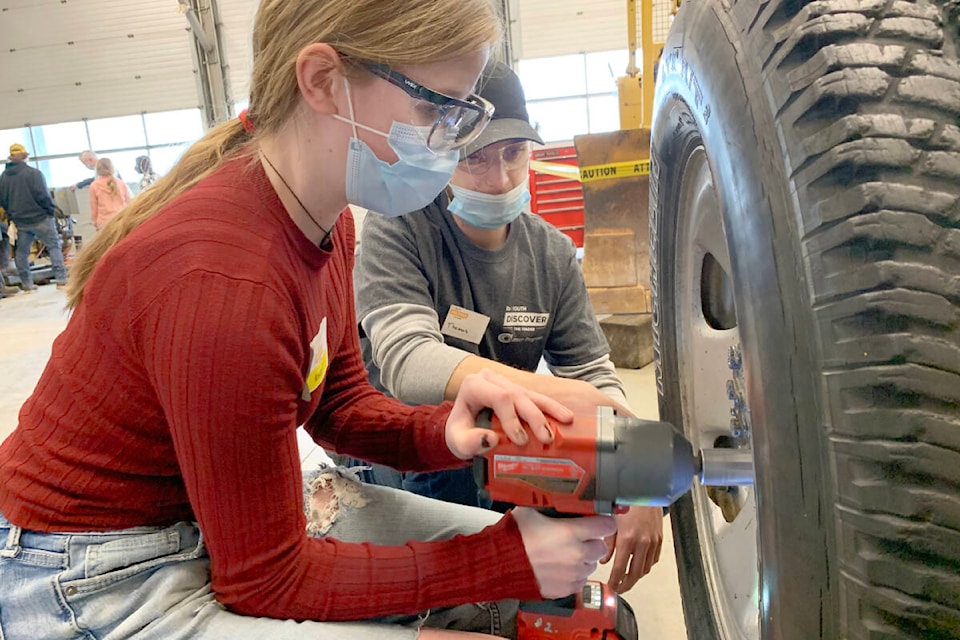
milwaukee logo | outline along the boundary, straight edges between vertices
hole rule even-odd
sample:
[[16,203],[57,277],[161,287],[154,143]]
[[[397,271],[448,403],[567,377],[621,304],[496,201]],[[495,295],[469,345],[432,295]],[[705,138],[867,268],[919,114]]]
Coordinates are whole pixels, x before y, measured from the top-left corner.
[[515,477],[519,479],[542,478],[548,478],[572,480],[579,480],[585,472],[578,465],[571,460],[520,456],[494,455],[493,472],[496,477]]
[[497,472],[503,474],[511,474],[515,473],[519,470],[520,466],[518,462],[500,462],[497,467]]

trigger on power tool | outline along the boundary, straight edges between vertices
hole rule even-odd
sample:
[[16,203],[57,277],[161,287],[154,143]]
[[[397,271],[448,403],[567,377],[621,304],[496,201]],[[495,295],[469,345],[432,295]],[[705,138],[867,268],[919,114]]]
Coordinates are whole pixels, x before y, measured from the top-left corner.
[[605,584],[590,580],[579,592],[565,598],[540,602],[521,602],[517,619],[517,640],[638,640],[638,628],[634,612],[628,603]]

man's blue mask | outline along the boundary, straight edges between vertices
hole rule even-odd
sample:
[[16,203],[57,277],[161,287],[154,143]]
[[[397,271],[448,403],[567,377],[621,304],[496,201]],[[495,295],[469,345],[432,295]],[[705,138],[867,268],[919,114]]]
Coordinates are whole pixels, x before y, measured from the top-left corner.
[[504,226],[512,222],[519,216],[531,199],[531,195],[528,187],[528,180],[525,180],[504,194],[488,194],[451,185],[454,196],[448,207],[449,211],[459,217],[468,224],[474,227],[484,229],[496,229]]

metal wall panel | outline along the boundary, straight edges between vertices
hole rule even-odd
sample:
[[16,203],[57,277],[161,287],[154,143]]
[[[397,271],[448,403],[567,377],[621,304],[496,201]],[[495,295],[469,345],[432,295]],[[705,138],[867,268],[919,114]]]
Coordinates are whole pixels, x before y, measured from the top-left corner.
[[234,101],[248,100],[249,82],[252,64],[252,32],[255,13],[259,3],[258,0],[219,0],[219,7],[221,26],[221,39],[223,47],[223,57],[227,71],[230,94]]
[[[0,129],[185,108],[199,107],[191,38],[184,16],[179,13],[177,0],[4,0],[0,7]],[[626,39],[626,10],[624,0],[510,0],[515,59],[625,48]],[[231,96],[234,101],[246,100],[252,61],[251,31],[258,0],[220,0],[221,34]]]
[[4,0],[0,13],[0,129],[115,116],[198,106],[191,37],[176,0]]
[[[623,49],[627,48],[626,0],[505,0],[509,7],[512,53],[514,59],[546,57],[574,53]],[[221,28],[233,100],[244,100],[248,95],[250,73],[252,62],[252,25],[259,0],[220,0]]]
[[517,0],[519,12],[513,15],[519,19],[511,27],[519,31],[519,37],[514,39],[515,48],[513,55],[515,59],[528,59],[577,53],[623,49],[627,48],[626,0]]

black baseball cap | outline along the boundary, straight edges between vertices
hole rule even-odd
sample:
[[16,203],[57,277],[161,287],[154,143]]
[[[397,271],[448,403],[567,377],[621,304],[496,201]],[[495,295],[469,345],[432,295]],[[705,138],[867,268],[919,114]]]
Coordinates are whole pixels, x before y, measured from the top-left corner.
[[465,157],[489,145],[508,139],[524,139],[543,144],[543,140],[530,124],[523,89],[518,76],[506,65],[500,62],[495,61],[488,63],[478,82],[479,95],[493,104],[495,108],[493,116],[481,134],[461,151],[461,157]]

